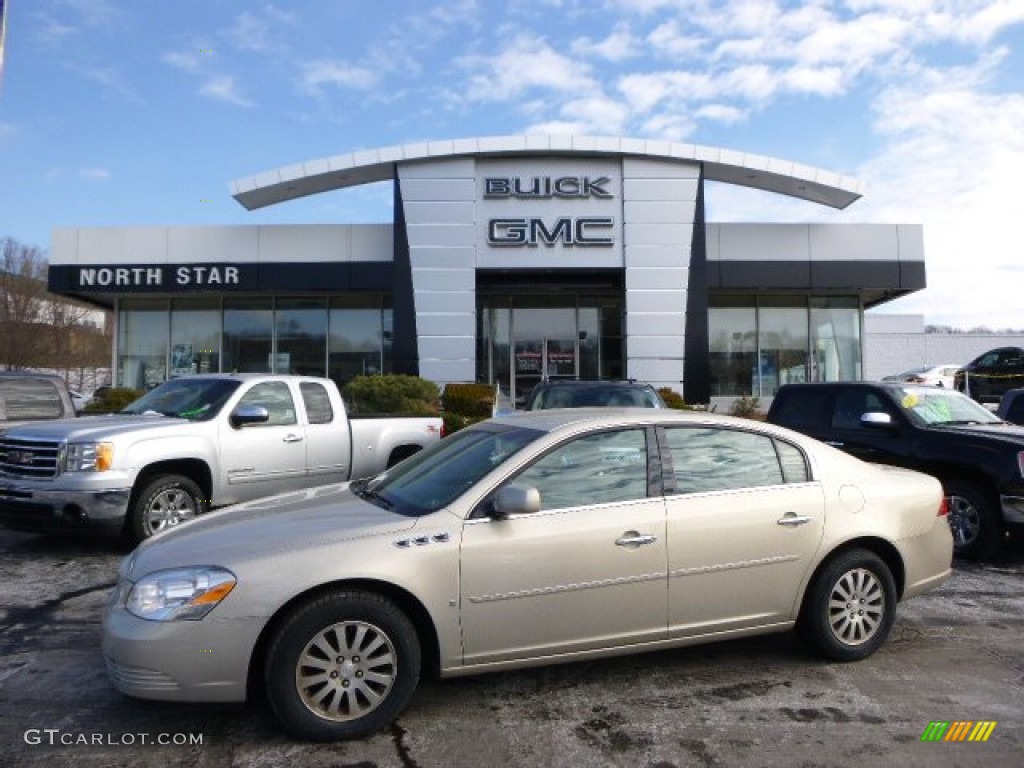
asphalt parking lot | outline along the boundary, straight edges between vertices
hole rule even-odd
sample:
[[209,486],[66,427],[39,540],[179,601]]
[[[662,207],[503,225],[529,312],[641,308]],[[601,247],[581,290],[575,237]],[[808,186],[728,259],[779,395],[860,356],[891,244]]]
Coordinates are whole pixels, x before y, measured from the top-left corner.
[[[1018,542],[995,562],[983,565],[959,564],[951,580],[939,590],[903,604],[890,639],[875,656],[855,664],[826,663],[806,654],[792,634],[616,659],[445,681],[425,680],[411,706],[390,730],[364,741],[332,745],[299,744],[280,733],[264,705],[202,706],[133,701],[115,692],[108,683],[100,653],[100,614],[124,550],[110,544],[0,531],[0,732],[3,766],[97,766],[348,766],[355,767],[516,766],[853,766],[867,763],[909,766],[1021,765],[1024,743],[1024,547]],[[986,743],[920,740],[931,721],[996,722]]]

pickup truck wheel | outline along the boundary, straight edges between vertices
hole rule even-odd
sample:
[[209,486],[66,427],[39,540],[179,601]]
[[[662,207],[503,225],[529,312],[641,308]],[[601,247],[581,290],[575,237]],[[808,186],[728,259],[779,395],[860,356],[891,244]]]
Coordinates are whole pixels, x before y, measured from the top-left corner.
[[363,592],[334,592],[299,606],[288,616],[273,635],[265,661],[266,695],[273,711],[288,732],[301,739],[329,741],[362,737],[389,725],[405,707],[416,689],[420,671],[420,643],[414,626],[400,609],[383,597]]
[[990,557],[999,547],[1004,537],[1004,530],[1002,518],[997,508],[993,494],[976,482],[955,479],[944,482],[944,487],[948,500],[948,519],[953,535],[955,556],[969,560],[981,560]]
[[872,654],[886,640],[894,620],[897,598],[895,583],[889,568],[880,557],[866,550],[856,549],[838,555],[826,564],[808,589],[797,626],[801,638],[823,656],[838,661],[850,661],[862,659]]
[[206,510],[202,492],[196,483],[183,475],[159,475],[149,480],[136,497],[130,520],[130,533],[137,543],[161,531],[192,519]]

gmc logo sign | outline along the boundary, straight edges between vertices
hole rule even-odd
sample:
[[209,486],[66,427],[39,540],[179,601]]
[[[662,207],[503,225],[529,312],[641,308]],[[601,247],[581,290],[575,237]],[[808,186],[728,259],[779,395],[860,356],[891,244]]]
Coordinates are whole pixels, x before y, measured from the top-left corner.
[[556,219],[550,227],[541,218],[525,217],[523,218],[496,218],[488,221],[487,241],[489,245],[519,247],[523,246],[534,247],[540,244],[551,246],[558,244],[568,246],[605,247],[614,245],[614,238],[606,232],[614,227],[613,217],[563,217]]

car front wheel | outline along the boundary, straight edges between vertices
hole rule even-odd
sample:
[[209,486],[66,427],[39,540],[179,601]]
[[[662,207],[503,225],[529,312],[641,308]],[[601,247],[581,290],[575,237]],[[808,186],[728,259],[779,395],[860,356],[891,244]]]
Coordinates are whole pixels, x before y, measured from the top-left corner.
[[205,511],[205,503],[202,492],[197,484],[187,477],[173,474],[156,476],[149,480],[138,494],[129,522],[128,532],[136,544],[166,529],[188,521]]
[[884,642],[894,621],[897,598],[895,583],[889,568],[880,557],[866,550],[852,550],[841,554],[826,564],[808,590],[798,624],[798,630],[802,638],[823,656],[838,661],[852,661],[868,657]]
[[288,732],[297,737],[321,742],[363,737],[390,724],[409,702],[417,686],[421,664],[419,640],[414,626],[399,608],[383,597],[364,592],[335,592],[301,605],[285,618],[271,639],[264,669],[269,705]]

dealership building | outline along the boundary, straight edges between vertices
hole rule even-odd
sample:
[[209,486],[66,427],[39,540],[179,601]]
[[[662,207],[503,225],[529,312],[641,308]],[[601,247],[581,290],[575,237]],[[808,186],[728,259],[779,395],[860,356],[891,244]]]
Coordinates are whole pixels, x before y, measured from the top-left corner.
[[842,209],[861,197],[860,183],[842,175],[778,159],[704,146],[639,139],[513,135],[403,145],[324,158],[234,181],[231,194],[248,210],[379,181],[393,184],[394,215],[390,224],[87,228],[54,231],[49,278],[51,291],[111,308],[115,316],[114,385],[143,388],[185,373],[225,371],[292,372],[330,376],[342,384],[357,375],[393,372],[419,375],[436,382],[487,381],[518,400],[541,378],[638,379],[678,390],[691,403],[745,395],[769,397],[785,382],[862,378],[864,310],[925,286],[922,229],[912,224],[706,222],[706,181],[733,184]]

